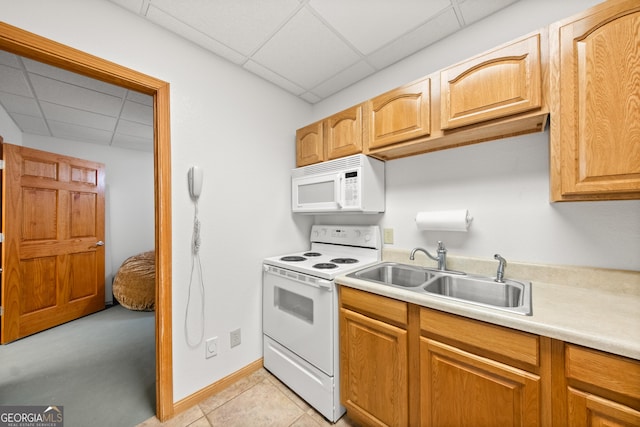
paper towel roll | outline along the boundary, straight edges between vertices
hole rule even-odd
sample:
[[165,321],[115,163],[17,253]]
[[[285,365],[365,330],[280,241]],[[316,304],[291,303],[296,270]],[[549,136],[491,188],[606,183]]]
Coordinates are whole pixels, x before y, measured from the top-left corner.
[[415,219],[418,229],[423,230],[458,231],[463,232],[467,232],[473,218],[469,214],[468,210],[464,209],[457,210],[438,211],[422,212],[418,212]]

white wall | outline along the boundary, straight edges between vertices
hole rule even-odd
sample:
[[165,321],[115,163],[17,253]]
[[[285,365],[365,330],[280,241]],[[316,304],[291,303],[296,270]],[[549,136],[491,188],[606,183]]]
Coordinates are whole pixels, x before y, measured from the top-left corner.
[[105,274],[106,278],[105,289],[105,300],[112,303],[112,281],[123,261],[127,258],[141,252],[154,249],[155,242],[154,225],[154,188],[153,153],[130,150],[91,143],[86,143],[42,136],[23,134],[24,146],[41,150],[103,163],[106,171],[105,206]]
[[0,136],[2,136],[5,143],[10,143],[14,145],[22,145],[22,133],[9,116],[4,108],[0,104]]
[[[173,326],[174,400],[180,400],[262,357],[261,298],[261,262],[264,257],[306,248],[311,218],[293,218],[290,212],[289,172],[295,163],[295,129],[311,121],[311,107],[272,85],[224,61],[105,0],[28,0],[22,1],[0,0],[3,21],[15,26],[169,82],[171,86],[171,138],[172,152]],[[219,336],[218,356],[205,360],[203,344],[191,349],[185,341],[184,321],[191,264],[190,249],[194,207],[188,195],[186,173],[192,163],[204,167],[204,185],[199,207],[199,216],[202,223],[201,254],[205,287],[205,338]],[[237,328],[242,329],[242,344],[231,351],[229,345],[229,332]]]
[[[640,201],[624,201],[549,203],[549,131],[442,151],[386,162],[387,208],[384,215],[332,218],[316,217],[316,223],[368,222],[395,229],[394,248],[410,249],[419,245],[433,250],[438,239],[444,241],[450,254],[491,259],[494,253],[501,253],[507,260],[548,264],[562,264],[640,270]],[[314,109],[314,119],[318,119],[452,64],[582,10],[598,2],[591,0],[556,1],[552,0],[522,0],[512,6],[396,64],[316,105]],[[414,223],[415,214],[420,211],[453,209],[468,208],[475,219],[468,233],[418,231]]]

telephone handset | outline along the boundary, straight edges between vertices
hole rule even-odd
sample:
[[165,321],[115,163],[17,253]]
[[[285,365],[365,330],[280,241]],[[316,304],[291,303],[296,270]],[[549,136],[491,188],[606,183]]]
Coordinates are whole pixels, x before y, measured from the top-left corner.
[[198,199],[201,193],[203,180],[203,170],[197,166],[193,166],[189,169],[188,176],[189,192],[191,196],[194,200]]

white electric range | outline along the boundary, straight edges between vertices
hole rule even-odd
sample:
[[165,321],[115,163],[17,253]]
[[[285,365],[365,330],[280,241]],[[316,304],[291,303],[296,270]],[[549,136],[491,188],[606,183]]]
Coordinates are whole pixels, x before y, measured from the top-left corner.
[[263,262],[263,298],[264,366],[330,421],[336,422],[346,411],[339,401],[339,387],[338,304],[335,277],[375,264],[381,260],[381,243],[379,226],[355,226],[313,225],[311,232],[309,250],[267,258]]

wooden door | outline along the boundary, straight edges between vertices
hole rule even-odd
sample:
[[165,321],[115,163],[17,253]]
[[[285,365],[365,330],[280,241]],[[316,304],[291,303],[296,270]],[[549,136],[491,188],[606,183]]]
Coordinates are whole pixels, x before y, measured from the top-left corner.
[[104,187],[105,172],[103,164],[8,144],[2,144],[5,168],[2,172],[2,229],[4,236],[2,257],[1,302],[4,312],[0,319],[0,343],[6,343],[103,309],[105,300],[104,287],[105,277],[104,254]]
[[351,416],[367,425],[376,426],[406,426],[408,422],[408,377],[407,366],[408,360],[407,331],[397,327],[343,308],[341,312],[341,386],[341,401]]
[[533,374],[459,349],[421,336],[420,352],[421,402],[421,426],[467,426],[471,427],[516,426],[540,426],[540,378]]
[[367,127],[366,140],[366,145],[368,149],[384,147],[397,143],[429,135],[431,129],[430,114],[431,102],[430,79],[426,78],[395,89],[375,97],[367,102],[367,117],[365,121]]
[[325,150],[323,136],[323,122],[319,121],[306,126],[296,131],[296,166],[300,167],[324,161],[325,159]]
[[441,129],[453,129],[519,113],[542,107],[540,40],[540,34],[534,35],[448,68],[441,71]]
[[363,126],[362,115],[363,105],[362,104],[349,108],[330,117],[324,120],[324,134],[325,144],[327,151],[327,160],[333,159],[361,153],[363,145]]
[[551,77],[552,86],[551,143],[551,197],[552,201],[635,199],[640,198],[640,97],[640,5],[637,0],[602,3],[567,22],[555,23],[551,29],[553,61]]

